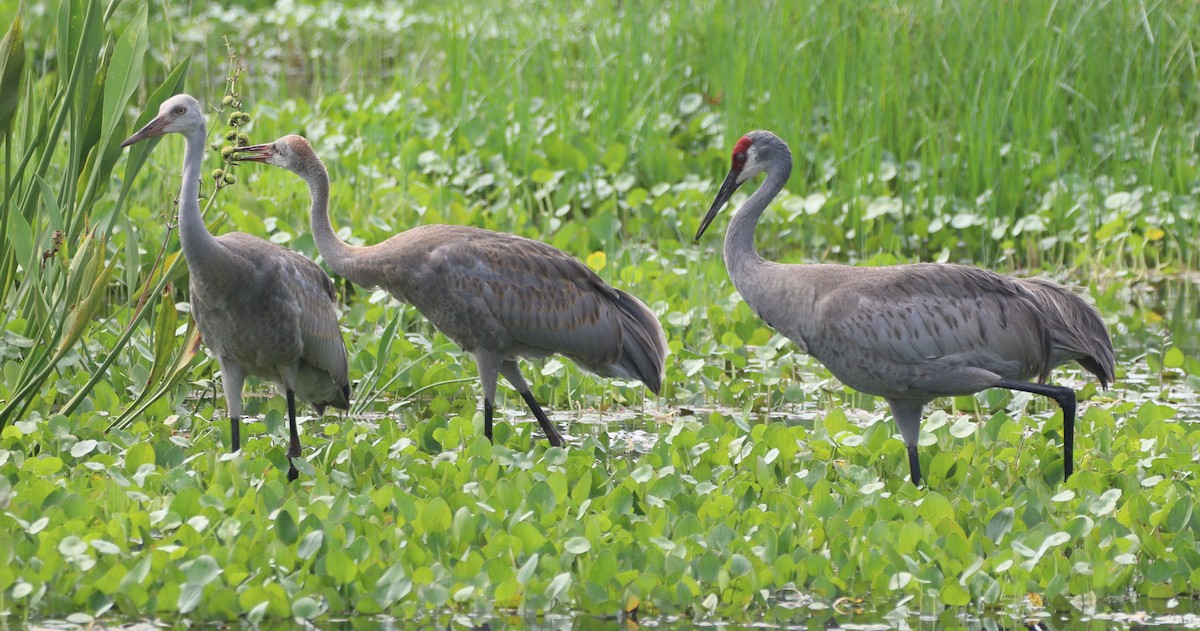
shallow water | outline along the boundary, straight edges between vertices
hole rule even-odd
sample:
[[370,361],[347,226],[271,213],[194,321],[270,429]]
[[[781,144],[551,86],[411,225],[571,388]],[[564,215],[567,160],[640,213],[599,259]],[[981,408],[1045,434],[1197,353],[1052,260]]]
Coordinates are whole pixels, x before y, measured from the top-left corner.
[[[308,628],[339,629],[434,629],[448,631],[501,631],[510,630],[553,631],[635,631],[639,629],[661,629],[671,631],[756,629],[807,630],[842,629],[860,631],[907,629],[994,631],[1009,629],[1036,629],[1046,631],[1074,629],[1200,629],[1200,608],[1195,600],[1147,600],[1088,604],[1077,598],[1071,611],[978,611],[971,609],[949,609],[935,615],[919,612],[910,601],[888,611],[871,610],[844,598],[831,606],[813,603],[798,593],[769,612],[738,621],[714,619],[693,620],[682,616],[605,618],[564,613],[533,616],[501,612],[486,614],[445,613],[413,619],[400,619],[384,616],[332,617]],[[125,631],[146,631],[172,626],[162,621],[131,621],[123,623],[110,623],[109,628]],[[31,628],[56,629],[82,629],[90,627],[78,623],[52,619],[43,621]]]

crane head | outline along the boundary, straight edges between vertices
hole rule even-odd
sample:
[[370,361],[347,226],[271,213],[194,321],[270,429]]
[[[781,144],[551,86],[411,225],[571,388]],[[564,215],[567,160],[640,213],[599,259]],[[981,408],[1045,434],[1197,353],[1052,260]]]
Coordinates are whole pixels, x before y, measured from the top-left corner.
[[773,176],[786,181],[792,165],[791,153],[784,141],[770,131],[756,130],[741,137],[735,145],[732,154],[730,169],[717,194],[711,207],[703,219],[695,237],[698,240],[718,213],[726,204],[734,192],[744,183],[760,173],[766,171]]
[[121,146],[125,147],[142,140],[173,132],[185,132],[204,128],[205,122],[203,110],[199,102],[192,96],[185,94],[178,94],[167,99],[161,105],[157,116],[138,131],[123,142]]
[[755,143],[749,134],[740,138],[734,147],[731,160],[731,167],[718,192],[708,212],[705,216],[695,236],[696,241],[701,237],[717,214],[725,205],[734,192],[746,181],[758,171],[746,168],[752,161],[752,149]]
[[310,144],[304,137],[297,135],[286,135],[271,143],[240,147],[234,151],[235,161],[245,161],[260,162],[282,167],[297,174],[304,175],[303,171],[315,161],[319,162]]

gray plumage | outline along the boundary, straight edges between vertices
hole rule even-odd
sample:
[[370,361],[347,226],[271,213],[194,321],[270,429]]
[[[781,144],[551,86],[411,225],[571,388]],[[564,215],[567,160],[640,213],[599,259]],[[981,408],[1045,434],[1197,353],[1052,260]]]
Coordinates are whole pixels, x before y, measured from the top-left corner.
[[754,230],[763,211],[786,183],[792,166],[791,152],[783,141],[768,131],[753,131],[735,145],[732,167],[695,237],[699,238],[735,190],[760,172],[767,173],[763,183],[732,217],[723,246],[727,269],[739,293],[758,315],[827,367],[834,376],[853,389],[886,398],[907,447],[913,484],[921,480],[916,449],[923,406],[939,396],[966,395],[997,386],[1052,397],[1064,410],[1064,476],[1072,472],[1075,399],[1073,390],[1028,381],[1044,382],[1052,368],[1074,360],[1096,376],[1104,387],[1113,380],[1115,360],[1107,329],[1098,311],[1072,292],[1047,280],[1011,278],[963,265],[921,264],[868,268],[829,264],[787,265],[764,260],[754,248]]
[[414,305],[432,324],[476,358],[484,393],[485,434],[492,439],[493,405],[498,374],[502,374],[520,392],[553,445],[563,445],[562,437],[535,401],[517,366],[517,358],[562,354],[585,369],[602,376],[641,380],[656,395],[661,389],[667,347],[665,335],[654,313],[635,297],[610,286],[576,258],[546,244],[521,237],[467,226],[429,225],[412,228],[371,247],[350,246],[335,235],[328,215],[329,177],[324,166],[304,137],[291,135],[271,143],[238,149],[239,160],[264,162],[288,169],[309,183],[311,198],[311,225],[318,250],[334,272],[361,286],[384,288],[399,300]]
[[[347,409],[350,395],[346,350],[337,322],[336,297],[332,281],[316,264],[297,253],[248,234],[230,233],[214,237],[203,223],[198,201],[198,188],[205,143],[205,119],[201,106],[192,96],[181,94],[164,101],[156,118],[124,142],[122,146],[174,131],[185,136],[186,146],[179,202],[180,243],[189,269],[191,312],[204,341],[219,361],[230,420],[233,452],[240,449],[241,394],[245,377],[254,376],[276,383],[287,394],[289,419],[289,459],[301,457],[294,398],[311,403],[320,415],[327,405]],[[289,480],[298,477],[294,464],[289,467]]]

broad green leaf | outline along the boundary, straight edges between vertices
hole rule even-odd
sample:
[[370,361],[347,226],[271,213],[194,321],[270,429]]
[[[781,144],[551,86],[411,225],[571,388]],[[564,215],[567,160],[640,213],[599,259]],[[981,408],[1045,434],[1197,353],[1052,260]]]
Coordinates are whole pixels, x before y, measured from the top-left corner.
[[139,443],[129,448],[125,455],[126,469],[131,472],[137,471],[142,465],[149,464],[154,465],[156,456],[153,449],[149,444],[143,443]]
[[21,81],[23,76],[25,56],[21,17],[19,12],[0,44],[0,138],[4,137],[8,130],[21,98]]
[[181,586],[179,595],[177,599],[177,610],[181,613],[188,613],[195,609],[200,603],[203,596],[204,586],[195,584],[188,583]]
[[200,586],[202,587],[209,584],[220,575],[222,571],[214,558],[208,555],[201,555],[191,562],[185,569],[185,574],[188,584]]
[[1090,507],[1090,512],[1095,515],[1100,516],[1106,515],[1114,511],[1118,501],[1122,495],[1122,490],[1115,488],[1106,491],[1097,498]]
[[310,597],[305,596],[297,599],[292,605],[292,614],[300,619],[311,620],[322,614],[320,603],[316,600]]
[[107,75],[104,84],[102,137],[106,139],[110,138],[122,116],[130,97],[141,82],[143,61],[148,47],[147,18],[147,4],[142,4],[137,14],[119,38],[109,63]]
[[1075,492],[1069,489],[1067,489],[1051,497],[1051,501],[1056,502],[1064,502],[1069,501],[1075,498]]
[[1010,532],[1015,520],[1015,513],[1013,509],[1009,507],[1005,507],[996,513],[989,521],[986,527],[986,533],[988,537],[994,544],[999,545],[1006,534]]
[[559,599],[570,587],[572,583],[572,579],[570,574],[565,572],[559,574],[554,577],[546,588],[545,595],[548,599],[555,600]]
[[298,532],[297,525],[289,510],[284,509],[279,511],[276,517],[275,524],[276,533],[280,541],[287,545],[292,545],[298,540]]
[[427,530],[433,532],[446,530],[451,526],[452,520],[452,515],[449,507],[445,500],[440,497],[435,497],[426,505],[425,509],[422,513],[422,520],[423,524]]
[[566,551],[577,555],[585,553],[591,549],[591,544],[586,538],[577,536],[570,539],[564,544],[564,548]]
[[1193,501],[1191,497],[1187,495],[1182,495],[1172,505],[1164,524],[1167,529],[1172,532],[1176,532],[1180,531],[1188,524],[1193,512]]
[[309,559],[319,550],[323,541],[324,532],[320,530],[314,530],[305,534],[300,543],[297,550],[297,556],[301,559]]
[[959,607],[965,606],[969,604],[971,600],[970,593],[957,582],[949,581],[941,585],[940,594],[942,603],[950,606]]
[[358,570],[357,563],[340,549],[331,549],[325,557],[325,568],[330,577],[342,585],[350,583],[357,576]]
[[34,240],[32,228],[29,223],[20,212],[8,212],[8,222],[7,239],[13,248],[18,262],[24,266],[31,265],[34,260]]
[[628,154],[627,149],[623,144],[617,143],[613,143],[608,148],[602,158],[602,162],[609,174],[615,175],[624,167]]
[[174,302],[168,293],[163,300],[159,301],[158,311],[154,327],[154,356],[150,374],[146,381],[145,390],[149,390],[152,384],[157,382],[163,374],[169,369],[173,352],[176,348],[177,338],[175,333],[178,323],[178,314]]
[[1178,347],[1172,346],[1167,350],[1163,356],[1163,366],[1167,368],[1177,369],[1182,367],[1184,364],[1185,357],[1183,352]]
[[90,439],[80,441],[73,445],[70,452],[73,457],[80,458],[92,452],[98,444],[96,440]]
[[113,555],[119,554],[121,550],[118,546],[108,541],[101,539],[95,539],[90,542],[90,545],[102,554]]
[[516,578],[517,582],[521,584],[527,584],[529,580],[533,575],[537,568],[539,557],[539,553],[533,553],[521,567],[518,572]]
[[77,536],[71,535],[63,539],[58,546],[58,551],[63,555],[69,557],[80,555],[85,553],[88,548],[88,544]]
[[52,456],[25,459],[22,469],[26,472],[36,476],[48,476],[62,469],[63,463],[60,458]]
[[[101,305],[108,292],[108,283],[111,279],[119,258],[115,255],[90,285],[86,293],[70,312],[65,327],[67,332],[60,341],[57,353],[60,355],[72,347],[89,327],[97,310]],[[97,263],[102,262],[100,258],[96,258]],[[99,247],[104,247],[102,242]]]

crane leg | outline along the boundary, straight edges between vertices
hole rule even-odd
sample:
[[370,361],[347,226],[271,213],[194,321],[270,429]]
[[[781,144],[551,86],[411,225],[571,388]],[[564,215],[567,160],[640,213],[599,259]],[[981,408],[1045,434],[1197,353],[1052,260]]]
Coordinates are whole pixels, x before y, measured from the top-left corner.
[[552,446],[562,446],[566,443],[558,430],[548,418],[532,394],[529,387],[520,372],[519,367],[515,361],[509,360],[501,364],[500,371],[515,389],[519,392],[539,423]]
[[242,415],[242,391],[245,377],[240,368],[232,362],[226,363],[218,358],[221,369],[222,384],[224,388],[231,430],[231,452],[236,452],[240,450],[240,419]]
[[485,398],[484,403],[484,432],[487,439],[493,442],[493,426],[494,408],[492,402]]
[[1064,471],[1064,482],[1068,479],[1073,472],[1074,432],[1076,409],[1076,395],[1072,389],[1065,387],[1003,379],[996,386],[1008,389],[1033,393],[1051,398],[1063,409]]
[[907,444],[906,446],[910,469],[911,479],[914,486],[918,486],[921,481],[921,473],[918,453],[916,444]]
[[560,447],[564,445],[565,441],[557,429],[549,419],[529,390],[520,391],[520,393],[538,421],[552,446]]
[[301,449],[296,418],[296,412],[295,395],[293,390],[289,389],[286,391],[289,422],[289,446],[287,452],[289,462],[288,481],[295,481],[298,477],[298,471],[291,459],[301,457]]
[[908,399],[887,399],[893,414],[893,418],[905,443],[910,467],[911,481],[915,487],[920,484],[922,478],[918,453],[918,446],[921,418],[925,401]]

